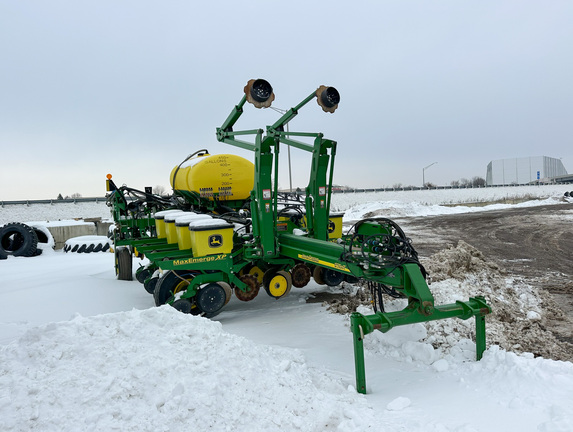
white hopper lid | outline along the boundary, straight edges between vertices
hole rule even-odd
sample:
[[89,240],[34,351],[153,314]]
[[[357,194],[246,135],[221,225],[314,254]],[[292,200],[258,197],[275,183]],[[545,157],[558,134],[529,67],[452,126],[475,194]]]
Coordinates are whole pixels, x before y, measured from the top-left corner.
[[187,212],[182,211],[178,212],[175,212],[168,214],[164,216],[164,221],[167,223],[171,223],[175,222],[176,218],[180,217],[184,215],[190,214],[190,212]]
[[184,211],[177,209],[172,209],[170,210],[165,210],[157,212],[154,214],[154,218],[157,219],[164,219],[165,216],[170,214],[173,213],[181,213]]
[[193,221],[189,223],[189,230],[194,231],[212,230],[216,229],[233,228],[233,224],[231,224],[223,220],[219,219],[203,219],[199,220]]
[[175,220],[176,227],[177,226],[188,226],[188,224],[194,221],[201,220],[206,220],[213,219],[212,216],[206,214],[192,213],[190,214],[178,215]]

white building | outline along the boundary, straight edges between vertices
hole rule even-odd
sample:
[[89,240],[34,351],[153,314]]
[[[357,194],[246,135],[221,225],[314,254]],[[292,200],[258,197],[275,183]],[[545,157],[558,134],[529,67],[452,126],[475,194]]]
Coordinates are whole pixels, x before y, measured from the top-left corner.
[[486,185],[498,185],[525,184],[537,181],[537,180],[546,181],[551,178],[568,174],[563,165],[560,159],[553,158],[545,156],[538,156],[536,157],[529,157],[506,159],[492,161],[487,165]]

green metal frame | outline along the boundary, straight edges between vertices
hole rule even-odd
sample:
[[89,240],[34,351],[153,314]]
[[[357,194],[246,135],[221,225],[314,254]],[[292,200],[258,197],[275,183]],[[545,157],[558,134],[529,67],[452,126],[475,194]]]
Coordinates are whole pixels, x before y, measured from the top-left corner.
[[[264,269],[290,269],[297,263],[302,262],[391,287],[409,301],[404,310],[393,312],[377,312],[371,315],[351,314],[351,330],[353,334],[357,392],[366,393],[363,339],[375,330],[386,332],[397,326],[449,318],[476,319],[476,358],[480,359],[486,347],[485,330],[485,316],[492,312],[482,296],[444,305],[436,305],[415,254],[403,252],[406,240],[393,234],[397,226],[377,220],[366,220],[359,223],[353,235],[344,235],[336,242],[329,242],[328,231],[331,193],[337,142],[324,138],[322,133],[285,132],[285,127],[298,113],[300,109],[317,96],[317,92],[313,92],[266,129],[234,131],[233,127],[242,115],[247,96],[243,96],[217,131],[217,139],[222,142],[254,152],[255,178],[250,200],[252,235],[242,237],[235,235],[235,244],[232,253],[195,257],[192,250],[178,250],[177,245],[170,245],[163,239],[130,237],[129,233],[147,225],[142,221],[126,221],[124,225],[120,224],[124,239],[117,239],[119,245],[123,242],[145,253],[154,264],[164,270],[187,270],[196,272],[181,298],[193,298],[202,283],[225,281],[245,291],[248,287],[240,278],[241,271],[252,263]],[[292,235],[292,225],[278,220],[278,172],[280,143],[309,152],[312,156],[311,167],[304,206],[306,211],[305,236]],[[121,221],[125,213],[124,203],[119,196],[112,200],[116,222]],[[186,193],[180,193],[187,201],[206,208],[214,204],[201,202],[200,197]],[[312,139],[312,144],[298,141],[299,137]],[[288,227],[282,231],[277,228],[281,225]]]
[[[241,148],[253,151],[255,155],[255,182],[251,197],[251,212],[253,220],[253,232],[261,248],[261,258],[266,260],[278,257],[276,218],[278,211],[278,169],[279,147],[281,143],[312,153],[311,173],[305,200],[308,236],[321,240],[328,240],[328,220],[331,196],[331,187],[334,170],[334,162],[336,151],[336,142],[328,139],[324,139],[322,133],[284,132],[285,127],[298,113],[301,108],[316,97],[316,92],[313,92],[297,105],[286,112],[272,126],[267,126],[265,136],[262,129],[239,131],[233,131],[233,127],[243,113],[243,107],[246,101],[245,95],[234,108],[221,127],[217,129],[217,140]],[[306,137],[315,138],[312,145],[292,139],[291,137]],[[255,135],[254,143],[236,139],[247,135]]]
[[[297,115],[299,110],[317,95],[313,92],[296,106],[289,110],[271,126],[267,126],[265,136],[261,129],[235,132],[232,128],[242,114],[246,98],[245,95],[217,131],[217,137],[219,141],[255,152],[255,181],[251,204],[254,234],[261,247],[261,259],[268,261],[279,256],[287,257],[393,287],[408,299],[408,306],[400,311],[387,313],[381,312],[366,316],[359,313],[351,314],[351,328],[353,333],[357,392],[366,393],[366,386],[363,347],[364,336],[375,330],[385,332],[397,326],[455,317],[465,319],[476,316],[476,358],[480,359],[485,349],[485,316],[492,311],[482,297],[472,297],[469,301],[437,306],[418,264],[406,263],[394,266],[376,266],[346,252],[356,246],[354,238],[343,237],[342,244],[328,242],[328,225],[336,142],[325,138],[319,133],[284,132],[285,126]],[[277,232],[277,206],[278,156],[280,143],[313,153],[309,183],[306,189],[306,200],[307,236],[296,236],[292,234]],[[361,227],[361,235],[387,235],[390,231],[379,224],[364,223]],[[314,137],[313,146],[297,141],[291,137]],[[236,138],[252,134],[256,135],[254,144]],[[367,255],[374,254],[375,247],[366,250]],[[274,185],[272,175],[274,167]],[[384,252],[379,258],[384,259]]]

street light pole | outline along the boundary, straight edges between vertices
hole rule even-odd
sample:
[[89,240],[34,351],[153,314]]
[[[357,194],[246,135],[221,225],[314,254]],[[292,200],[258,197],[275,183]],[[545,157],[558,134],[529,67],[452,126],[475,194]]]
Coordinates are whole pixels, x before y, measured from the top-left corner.
[[425,170],[434,165],[438,163],[436,162],[433,163],[423,168],[422,173],[423,171],[423,182],[422,187],[425,187]]

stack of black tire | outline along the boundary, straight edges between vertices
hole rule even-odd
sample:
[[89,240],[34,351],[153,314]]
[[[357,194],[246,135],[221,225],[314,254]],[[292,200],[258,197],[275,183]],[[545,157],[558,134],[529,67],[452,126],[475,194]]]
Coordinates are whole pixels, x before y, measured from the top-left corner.
[[8,255],[24,257],[30,257],[40,255],[43,250],[38,248],[39,236],[44,235],[41,231],[22,223],[15,222],[6,224],[0,228],[0,259],[6,259]]

